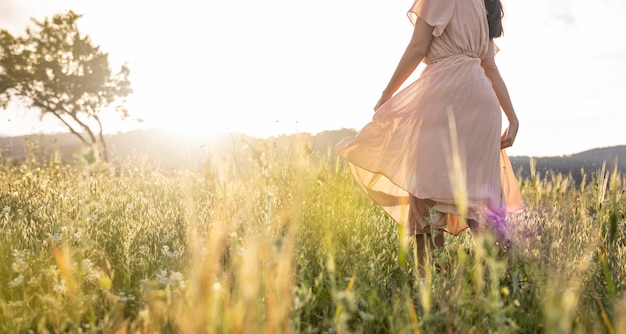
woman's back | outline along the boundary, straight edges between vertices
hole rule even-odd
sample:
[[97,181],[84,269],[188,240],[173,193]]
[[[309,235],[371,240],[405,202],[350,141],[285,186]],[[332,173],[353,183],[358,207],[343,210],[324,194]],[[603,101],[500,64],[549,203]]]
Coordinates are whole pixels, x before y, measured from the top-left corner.
[[439,0],[435,1],[417,1],[407,15],[414,24],[419,12],[421,17],[431,25],[435,27],[433,33],[434,37],[424,61],[429,64],[450,56],[463,55],[482,59],[487,56],[489,41],[489,31],[484,0]]

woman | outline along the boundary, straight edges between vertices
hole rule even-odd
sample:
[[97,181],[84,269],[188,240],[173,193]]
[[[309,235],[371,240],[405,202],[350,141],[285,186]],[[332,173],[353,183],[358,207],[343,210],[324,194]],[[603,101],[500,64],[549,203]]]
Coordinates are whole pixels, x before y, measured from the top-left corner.
[[[443,231],[456,234],[469,227],[476,231],[488,227],[507,242],[508,238],[503,224],[506,213],[522,210],[522,204],[517,183],[504,149],[513,145],[519,124],[505,85],[494,60],[495,50],[493,39],[502,35],[502,8],[500,0],[417,0],[407,14],[414,26],[413,35],[394,73],[376,105],[374,118],[355,137],[344,140],[337,147],[340,155],[348,161],[353,174],[366,193],[397,222],[403,227],[404,233],[415,235],[420,273],[423,278],[426,248],[443,245]],[[396,94],[396,92],[422,60],[427,64],[417,80]],[[502,110],[508,119],[508,127],[502,135]]]

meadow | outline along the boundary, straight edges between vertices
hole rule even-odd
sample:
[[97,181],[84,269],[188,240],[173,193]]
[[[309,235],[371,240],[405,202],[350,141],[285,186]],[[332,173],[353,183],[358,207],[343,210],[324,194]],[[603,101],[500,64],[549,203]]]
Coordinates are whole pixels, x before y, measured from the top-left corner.
[[353,180],[346,165],[330,152],[323,154],[313,153],[305,140],[279,142],[260,140],[235,143],[232,150],[204,158],[201,167],[166,169],[139,155],[107,164],[82,154],[69,162],[54,153],[42,160],[33,147],[25,160],[0,160],[0,333],[496,333],[626,333],[626,176],[606,168],[584,172],[584,181],[576,185],[569,175],[531,172],[530,177],[519,180],[527,210],[508,219],[514,247],[503,251],[488,234],[475,236],[468,231],[456,237],[446,235],[446,247],[432,251],[425,284],[416,277],[413,244],[394,223],[366,197]]

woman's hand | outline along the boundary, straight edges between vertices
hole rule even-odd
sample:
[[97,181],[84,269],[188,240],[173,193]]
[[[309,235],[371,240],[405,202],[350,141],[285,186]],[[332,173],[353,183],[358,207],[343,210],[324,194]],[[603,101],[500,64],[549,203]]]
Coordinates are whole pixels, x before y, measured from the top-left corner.
[[390,97],[383,95],[378,101],[374,108],[374,111],[377,111],[385,102],[389,100]]
[[514,142],[516,136],[518,132],[519,126],[519,122],[516,120],[509,122],[509,127],[506,129],[501,138],[501,149],[504,149],[512,146]]

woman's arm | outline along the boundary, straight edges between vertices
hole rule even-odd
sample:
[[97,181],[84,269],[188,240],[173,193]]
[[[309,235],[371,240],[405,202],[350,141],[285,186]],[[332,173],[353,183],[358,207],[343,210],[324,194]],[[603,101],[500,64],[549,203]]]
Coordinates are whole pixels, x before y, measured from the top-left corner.
[[415,23],[414,30],[410,41],[396,69],[387,86],[383,92],[381,97],[373,110],[376,110],[383,104],[390,99],[417,67],[424,57],[429,49],[432,38],[433,27],[420,18],[418,17]]
[[[519,123],[510,98],[505,82],[501,76],[495,61],[494,57],[489,57],[482,60],[481,63],[486,75],[490,79],[493,88],[498,99],[499,103],[507,118],[509,123],[508,127],[504,133],[501,140],[501,148],[506,148],[512,146],[518,131]],[[490,45],[489,52],[493,53],[493,41],[490,41]]]

